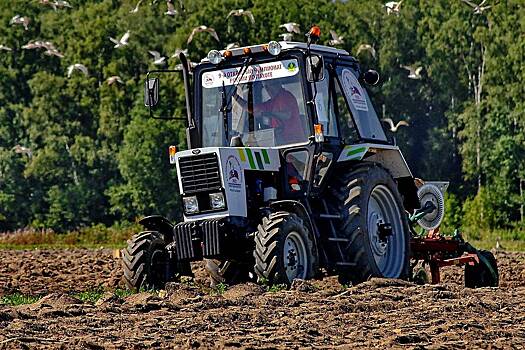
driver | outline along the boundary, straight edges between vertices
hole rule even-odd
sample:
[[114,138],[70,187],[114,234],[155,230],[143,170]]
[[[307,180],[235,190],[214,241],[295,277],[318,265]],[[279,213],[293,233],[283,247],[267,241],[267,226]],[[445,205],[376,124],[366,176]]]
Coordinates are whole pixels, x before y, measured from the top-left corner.
[[[271,115],[270,127],[275,128],[279,136],[281,143],[295,143],[305,141],[306,137],[300,117],[298,104],[296,99],[292,93],[284,88],[278,78],[262,81],[262,85],[270,97],[267,101],[253,105],[253,112],[256,119],[262,114],[266,113]],[[247,102],[235,93],[234,98],[243,108],[247,108]]]

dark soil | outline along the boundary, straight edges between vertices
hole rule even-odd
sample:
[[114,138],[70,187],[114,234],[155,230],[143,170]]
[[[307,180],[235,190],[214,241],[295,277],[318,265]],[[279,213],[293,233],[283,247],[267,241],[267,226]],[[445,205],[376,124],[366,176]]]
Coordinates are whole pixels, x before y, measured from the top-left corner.
[[[0,348],[126,349],[133,348],[299,348],[304,347],[339,348],[467,349],[478,348],[504,349],[525,347],[525,253],[497,252],[500,273],[500,287],[472,290],[463,287],[462,270],[458,268],[444,269],[443,284],[419,286],[406,281],[375,279],[347,289],[341,288],[335,276],[311,281],[295,281],[290,290],[271,292],[260,286],[250,283],[231,286],[221,295],[204,286],[205,277],[201,265],[194,265],[197,276],[195,280],[168,284],[166,291],[136,294],[120,299],[111,293],[118,286],[120,275],[119,263],[110,250],[74,250],[0,251],[0,296],[17,292],[44,297],[36,303],[18,306],[0,305]],[[83,302],[74,297],[75,293],[94,290],[108,290],[96,304]]]

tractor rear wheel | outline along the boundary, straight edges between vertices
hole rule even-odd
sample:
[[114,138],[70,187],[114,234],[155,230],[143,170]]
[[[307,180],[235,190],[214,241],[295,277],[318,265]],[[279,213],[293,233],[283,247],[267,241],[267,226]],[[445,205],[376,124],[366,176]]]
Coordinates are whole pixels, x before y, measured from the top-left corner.
[[352,267],[337,267],[341,283],[360,283],[372,277],[399,278],[405,279],[409,278],[410,267],[409,262],[409,248],[410,236],[407,216],[396,184],[389,172],[379,165],[374,163],[364,163],[359,165],[340,177],[335,178],[335,182],[330,189],[331,198],[327,201],[332,212],[340,214],[341,218],[337,223],[335,228],[340,238],[346,239],[346,243],[340,243],[341,251]]
[[[464,279],[465,287],[469,288],[490,287],[497,287],[499,284],[499,275],[497,266],[497,262],[494,256],[490,251],[484,250],[478,250],[478,255],[482,256],[478,264],[473,266],[469,265],[466,265],[464,271]],[[489,266],[482,260],[483,258],[489,265]]]
[[123,272],[123,281],[129,289],[137,291],[141,289],[160,289],[164,288],[166,282],[170,281],[180,275],[191,275],[191,267],[189,262],[172,262],[169,258],[169,254],[166,249],[167,243],[161,233],[154,231],[144,231],[133,236],[128,242],[128,246],[121,251]]
[[318,253],[313,234],[310,230],[296,214],[282,211],[273,213],[263,219],[262,223],[258,227],[258,231],[255,236],[255,248],[254,252],[255,264],[254,269],[260,283],[277,284],[283,284],[290,285],[294,279],[311,279],[316,275],[318,267]]

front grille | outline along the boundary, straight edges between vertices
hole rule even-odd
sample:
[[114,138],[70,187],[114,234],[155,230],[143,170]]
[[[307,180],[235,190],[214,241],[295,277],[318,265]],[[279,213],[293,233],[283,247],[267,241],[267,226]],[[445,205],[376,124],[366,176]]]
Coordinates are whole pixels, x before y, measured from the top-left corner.
[[216,153],[209,153],[207,154],[197,155],[179,158],[179,163],[180,175],[184,194],[190,193],[220,189],[221,185],[220,170]]

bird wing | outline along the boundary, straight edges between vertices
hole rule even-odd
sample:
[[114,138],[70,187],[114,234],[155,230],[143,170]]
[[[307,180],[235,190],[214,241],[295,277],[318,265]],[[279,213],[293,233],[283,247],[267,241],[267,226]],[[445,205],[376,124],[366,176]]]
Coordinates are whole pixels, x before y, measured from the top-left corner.
[[154,56],[154,59],[157,60],[160,58],[160,53],[156,51],[150,50],[149,53]]
[[418,67],[416,68],[414,73],[417,75],[421,75],[420,74],[423,69],[423,67],[419,66],[421,67]]
[[394,123],[392,119],[390,118],[382,118],[384,119],[380,119],[384,122],[390,125],[391,129],[394,128]]
[[195,34],[199,31],[199,27],[197,27],[193,29],[189,37],[188,36],[187,44],[189,44],[192,40]]
[[87,67],[81,64],[75,64],[74,67],[79,70],[85,75],[87,76],[88,75],[88,71]]
[[250,20],[252,23],[253,24],[255,23],[255,19],[251,11],[244,11],[244,15],[248,16]]
[[72,73],[75,68],[74,65],[70,65],[67,70],[68,79],[70,77]]
[[228,17],[233,16],[237,15],[238,11],[239,10],[232,10],[228,13],[227,18],[230,18]]
[[115,44],[117,44],[118,46],[119,42],[119,41],[111,37],[109,37],[109,40]]
[[410,66],[401,65],[401,67],[409,71],[411,74],[414,73],[414,68]]
[[300,29],[298,24],[296,23],[291,23],[291,28],[292,30],[290,31],[296,32],[294,33],[300,34]]
[[329,31],[333,40],[338,40],[339,38],[336,32],[332,30]]
[[128,31],[121,37],[120,42],[123,43],[127,43],[128,40],[130,35],[130,31]]
[[174,6],[172,2],[171,1],[167,1],[167,4],[168,12],[173,13],[175,12],[176,13],[175,7]]
[[403,120],[402,120],[398,122],[395,127],[396,129],[400,126],[409,126],[409,123]]
[[214,29],[214,28],[209,27],[211,28],[207,28],[205,31],[209,32],[219,43],[220,41],[218,35]]
[[462,0],[464,3],[474,8],[475,8],[479,5],[477,5],[468,0]]

